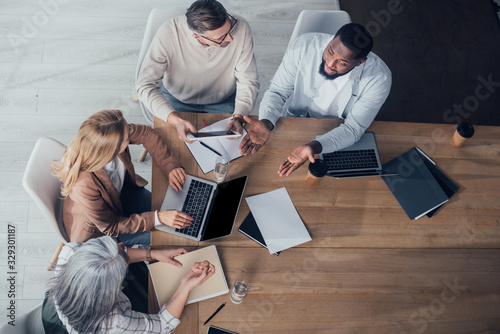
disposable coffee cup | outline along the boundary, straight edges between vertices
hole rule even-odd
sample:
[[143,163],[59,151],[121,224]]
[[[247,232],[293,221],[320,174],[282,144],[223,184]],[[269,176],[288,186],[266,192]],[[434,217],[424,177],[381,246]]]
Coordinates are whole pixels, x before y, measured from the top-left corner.
[[451,143],[453,147],[458,148],[462,146],[468,138],[471,138],[474,134],[474,130],[473,126],[469,123],[465,122],[462,122],[457,125],[457,128],[452,138]]
[[318,184],[322,177],[326,175],[327,169],[327,164],[323,160],[317,159],[316,159],[314,163],[310,163],[308,168],[308,172],[305,180],[308,185],[313,186],[317,184]]

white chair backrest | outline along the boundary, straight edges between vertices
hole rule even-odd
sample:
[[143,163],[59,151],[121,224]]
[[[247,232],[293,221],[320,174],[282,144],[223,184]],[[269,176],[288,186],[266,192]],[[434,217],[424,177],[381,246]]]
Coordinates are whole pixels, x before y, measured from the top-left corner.
[[8,323],[0,327],[0,334],[46,334],[43,326],[41,314],[42,308],[42,303],[26,314],[20,316],[16,318],[15,322],[15,326],[9,325]]
[[[143,61],[146,54],[148,50],[152,40],[158,29],[163,23],[175,17],[180,16],[185,14],[187,9],[185,6],[181,7],[177,7],[173,7],[159,8],[154,8],[150,13],[147,23],[141,47],[138,58],[138,61],[136,69],[136,83],[138,78]],[[147,121],[151,124],[153,124],[153,115],[151,111],[139,101],[142,111]]]
[[348,13],[344,11],[324,10],[303,10],[299,15],[288,45],[296,38],[304,33],[315,32],[326,33],[334,35],[342,26],[348,23],[351,23],[351,19]]
[[51,174],[52,162],[61,158],[65,150],[65,146],[56,140],[48,137],[43,137],[37,141],[28,162],[23,179],[23,185],[25,189],[35,202],[40,209],[45,218],[49,221],[64,243],[70,242],[65,231],[62,219],[62,199],[60,190],[61,186],[60,180]]

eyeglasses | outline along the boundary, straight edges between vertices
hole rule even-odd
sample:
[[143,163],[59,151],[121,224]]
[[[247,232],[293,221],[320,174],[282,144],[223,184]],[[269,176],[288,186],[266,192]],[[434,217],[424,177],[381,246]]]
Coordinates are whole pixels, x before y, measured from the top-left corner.
[[237,22],[237,20],[229,14],[227,14],[231,21],[231,25],[229,31],[224,35],[218,39],[216,40],[212,39],[202,35],[198,35],[218,45],[221,45],[229,34],[230,35],[232,36],[231,33],[233,29]]

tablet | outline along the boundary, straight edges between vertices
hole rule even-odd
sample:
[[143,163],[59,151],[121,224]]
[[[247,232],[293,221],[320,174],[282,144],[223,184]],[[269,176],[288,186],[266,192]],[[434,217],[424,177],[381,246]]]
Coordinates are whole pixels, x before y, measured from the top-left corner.
[[186,136],[190,140],[199,140],[217,138],[236,138],[241,136],[241,134],[237,132],[235,132],[231,130],[232,131],[217,131],[205,132],[191,133]]

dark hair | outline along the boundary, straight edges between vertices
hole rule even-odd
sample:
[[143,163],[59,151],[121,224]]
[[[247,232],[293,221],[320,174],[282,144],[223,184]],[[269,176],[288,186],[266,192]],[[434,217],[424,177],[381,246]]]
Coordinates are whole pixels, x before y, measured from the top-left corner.
[[335,37],[339,36],[342,43],[350,50],[356,54],[355,59],[365,58],[371,50],[373,46],[373,38],[369,33],[362,25],[355,23],[350,23],[343,26],[339,29],[335,35]]
[[201,34],[208,30],[214,30],[223,26],[227,19],[227,11],[221,3],[215,0],[197,0],[187,10],[186,14],[188,27],[193,31]]

